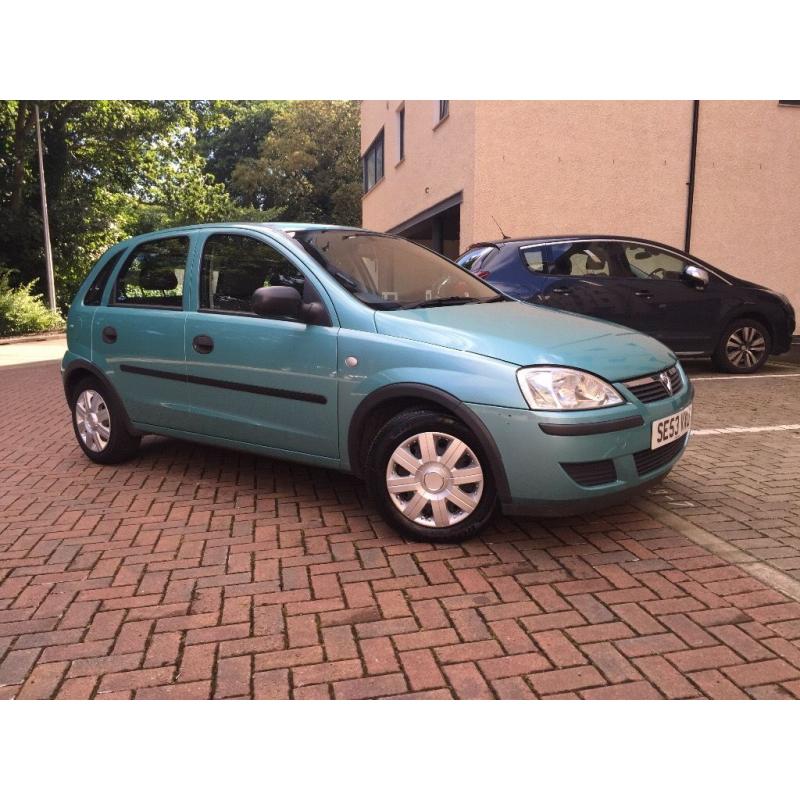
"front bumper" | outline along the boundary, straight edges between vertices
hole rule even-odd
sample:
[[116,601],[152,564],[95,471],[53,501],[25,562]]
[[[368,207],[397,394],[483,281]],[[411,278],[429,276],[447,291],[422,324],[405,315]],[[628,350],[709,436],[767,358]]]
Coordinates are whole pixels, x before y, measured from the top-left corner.
[[[620,502],[663,479],[680,457],[688,441],[689,434],[664,453],[668,460],[656,458],[659,463],[654,467],[647,457],[660,451],[650,451],[651,423],[683,409],[693,401],[694,389],[681,369],[684,387],[674,396],[650,403],[641,403],[621,383],[614,386],[628,402],[615,408],[578,412],[545,412],[471,404],[467,404],[480,418],[493,438],[501,457],[508,482],[508,491],[500,499],[504,513],[543,516],[562,516],[595,509]],[[564,466],[596,464],[608,465],[609,479],[596,485],[583,485],[568,473]],[[576,427],[568,432],[567,425]]]

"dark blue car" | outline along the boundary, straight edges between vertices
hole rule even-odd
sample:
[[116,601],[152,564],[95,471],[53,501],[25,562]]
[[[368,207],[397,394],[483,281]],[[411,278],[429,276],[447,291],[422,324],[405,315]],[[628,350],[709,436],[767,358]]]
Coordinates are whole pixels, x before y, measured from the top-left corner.
[[513,298],[594,317],[625,325],[657,338],[680,356],[710,356],[719,370],[737,373],[756,372],[771,355],[789,351],[795,324],[794,310],[785,296],[726,273],[689,254],[660,243],[632,237],[595,235],[509,239],[473,244],[458,260],[458,264]]

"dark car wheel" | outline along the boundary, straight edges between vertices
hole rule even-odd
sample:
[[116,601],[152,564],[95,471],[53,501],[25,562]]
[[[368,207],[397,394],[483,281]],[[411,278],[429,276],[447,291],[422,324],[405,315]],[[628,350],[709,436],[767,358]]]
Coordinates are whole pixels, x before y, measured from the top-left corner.
[[771,348],[771,338],[769,332],[761,322],[753,319],[739,319],[729,324],[723,332],[713,356],[713,361],[716,367],[722,371],[734,373],[752,373],[761,368],[766,362],[769,356]]
[[124,426],[122,409],[116,396],[97,379],[89,377],[80,381],[74,388],[71,394],[70,403],[74,431],[78,442],[84,452],[92,461],[103,464],[119,463],[131,457],[135,453],[141,438],[130,435]]
[[497,495],[488,462],[471,431],[451,416],[429,410],[418,409],[404,412],[389,420],[375,435],[368,452],[366,470],[367,484],[385,519],[399,532],[412,539],[434,542],[456,542],[475,535],[489,523],[497,504]]

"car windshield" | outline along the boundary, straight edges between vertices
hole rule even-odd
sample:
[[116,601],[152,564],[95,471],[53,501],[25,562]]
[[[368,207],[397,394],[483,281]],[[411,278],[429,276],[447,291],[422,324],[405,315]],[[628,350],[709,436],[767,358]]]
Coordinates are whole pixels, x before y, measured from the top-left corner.
[[404,239],[385,235],[351,230],[320,229],[297,232],[294,237],[306,251],[362,302],[375,308],[387,310],[393,309],[503,300],[503,296],[450,261],[432,251]]

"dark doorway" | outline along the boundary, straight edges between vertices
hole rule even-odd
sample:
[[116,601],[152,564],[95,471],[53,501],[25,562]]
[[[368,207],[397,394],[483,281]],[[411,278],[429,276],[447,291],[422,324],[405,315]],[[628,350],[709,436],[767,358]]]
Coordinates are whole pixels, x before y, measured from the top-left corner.
[[460,255],[460,216],[461,192],[394,228],[390,232],[430,248],[454,260]]
[[460,204],[453,207],[411,227],[398,233],[399,235],[426,246],[454,260],[460,253]]

